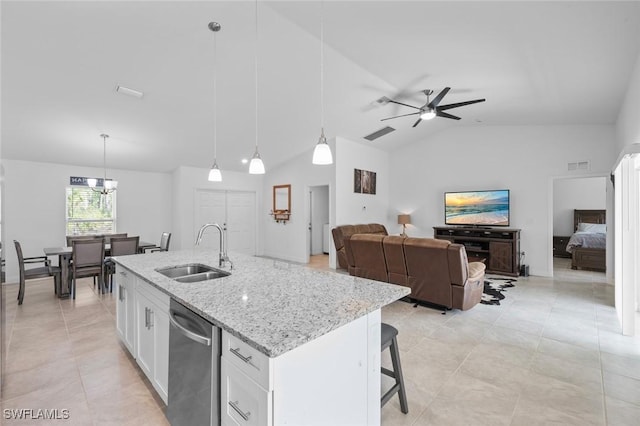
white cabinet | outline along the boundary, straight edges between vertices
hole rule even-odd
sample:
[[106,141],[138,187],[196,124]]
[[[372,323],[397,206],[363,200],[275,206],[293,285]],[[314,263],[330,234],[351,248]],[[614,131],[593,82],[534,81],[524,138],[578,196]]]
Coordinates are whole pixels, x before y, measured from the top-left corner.
[[135,321],[135,295],[134,291],[135,283],[135,278],[132,273],[118,266],[115,280],[117,297],[116,316],[116,326],[118,334],[121,340],[129,350],[131,354],[135,354],[135,332],[136,328]]
[[118,335],[133,356],[140,367],[165,403],[167,403],[168,395],[169,324],[169,303],[170,297],[136,276],[129,270],[118,265],[116,280],[118,295],[116,310],[116,323]]
[[169,347],[169,321],[168,317],[169,307],[169,296],[156,289],[149,284],[141,280],[136,280],[136,309],[137,337],[136,342],[137,350],[136,361],[166,404],[168,399],[168,369]]
[[378,310],[275,358],[269,358],[227,332],[223,331],[221,369],[221,413],[223,425],[272,425],[333,424],[380,425],[380,311]]

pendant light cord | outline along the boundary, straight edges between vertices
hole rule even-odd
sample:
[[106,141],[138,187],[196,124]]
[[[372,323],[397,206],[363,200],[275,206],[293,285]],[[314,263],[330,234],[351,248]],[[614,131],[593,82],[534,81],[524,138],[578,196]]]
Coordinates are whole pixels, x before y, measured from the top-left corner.
[[107,136],[103,135],[103,167],[104,173],[103,188],[105,188],[106,182],[106,137]]
[[255,143],[256,153],[258,150],[258,0],[255,0],[255,38],[256,36],[255,45],[255,116],[256,120],[255,129]]
[[214,33],[214,77],[213,81],[214,95],[213,104],[214,126],[214,163],[217,162],[217,36],[215,31]]
[[321,130],[323,134],[324,122],[324,40],[324,26],[323,22],[324,18],[324,2],[321,0],[321,10],[320,33],[320,89],[321,111]]

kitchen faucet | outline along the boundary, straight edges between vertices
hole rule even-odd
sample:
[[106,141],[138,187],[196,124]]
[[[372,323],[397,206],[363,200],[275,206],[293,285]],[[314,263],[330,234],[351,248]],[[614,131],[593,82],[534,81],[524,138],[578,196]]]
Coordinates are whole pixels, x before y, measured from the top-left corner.
[[209,223],[204,225],[199,229],[196,240],[195,245],[199,245],[202,239],[205,230],[210,227],[214,227],[218,229],[220,236],[219,262],[219,267],[224,267],[226,262],[230,262],[231,269],[233,269],[233,262],[229,258],[227,254],[226,242],[222,228],[216,223],[211,224]]

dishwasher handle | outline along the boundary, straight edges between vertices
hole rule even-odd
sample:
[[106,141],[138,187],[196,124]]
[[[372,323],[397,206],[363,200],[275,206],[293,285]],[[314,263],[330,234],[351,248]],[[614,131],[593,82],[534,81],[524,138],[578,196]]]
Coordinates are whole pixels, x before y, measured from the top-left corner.
[[184,336],[198,343],[202,344],[206,346],[211,346],[212,341],[211,338],[206,337],[196,333],[186,328],[177,322],[175,318],[176,316],[180,316],[186,319],[189,319],[173,311],[170,311],[169,319],[171,324],[176,327],[177,331],[178,331]]

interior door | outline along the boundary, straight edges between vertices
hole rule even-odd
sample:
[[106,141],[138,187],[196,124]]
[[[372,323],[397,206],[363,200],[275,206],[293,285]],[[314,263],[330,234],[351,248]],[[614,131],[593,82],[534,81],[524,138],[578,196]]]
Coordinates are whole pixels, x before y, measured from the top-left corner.
[[[226,219],[226,191],[196,190],[196,201],[195,216],[193,240],[195,240],[197,233],[201,226],[207,223],[218,223],[224,230]],[[204,234],[200,245],[209,248],[219,249],[219,236],[217,230],[213,229],[207,229]]]
[[232,192],[230,190],[227,194],[227,226],[228,250],[250,255],[255,255],[256,251],[255,235],[256,221],[255,193],[251,192]]

